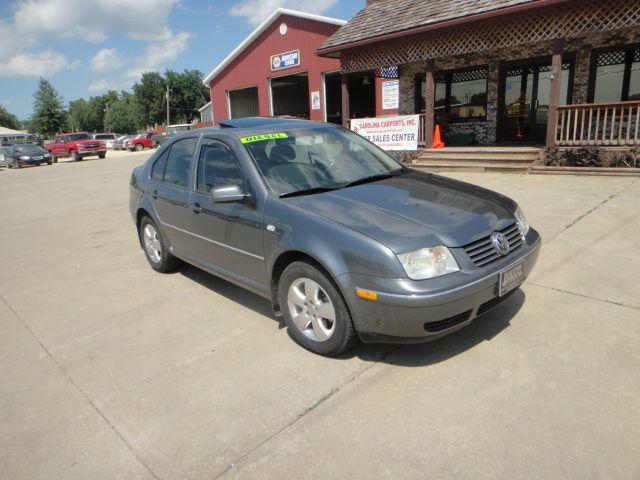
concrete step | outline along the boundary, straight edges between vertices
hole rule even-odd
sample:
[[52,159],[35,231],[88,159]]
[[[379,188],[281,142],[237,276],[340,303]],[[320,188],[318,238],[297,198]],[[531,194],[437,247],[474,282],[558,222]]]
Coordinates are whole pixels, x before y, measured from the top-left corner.
[[414,162],[411,166],[416,169],[434,172],[443,172],[447,171],[464,172],[491,172],[514,173],[527,173],[530,169],[530,165],[491,164],[468,162],[459,162],[447,164],[443,164],[435,162]]
[[438,152],[428,151],[430,152],[421,153],[419,157],[420,160],[448,160],[467,161],[471,160],[484,161],[502,160],[507,161],[512,161],[533,162],[539,159],[539,153],[523,153],[519,152],[515,153],[506,153],[502,152],[498,153],[474,152]]
[[442,158],[430,158],[420,157],[414,160],[414,163],[446,165],[454,165],[460,163],[464,163],[480,165],[507,165],[529,167],[534,163],[534,160],[528,159],[495,158],[489,159],[463,158],[450,158],[446,157]]

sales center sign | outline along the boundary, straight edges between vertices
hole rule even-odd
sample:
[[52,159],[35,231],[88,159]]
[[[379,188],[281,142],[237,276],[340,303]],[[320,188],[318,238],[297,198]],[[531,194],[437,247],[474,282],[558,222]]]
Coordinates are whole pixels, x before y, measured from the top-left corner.
[[351,130],[359,134],[380,147],[385,150],[417,150],[417,146],[419,129],[419,115],[407,115],[405,116],[400,116],[373,118],[352,119],[350,122]]
[[300,50],[294,50],[287,52],[281,53],[274,55],[272,55],[270,59],[271,71],[276,71],[301,65],[300,64]]

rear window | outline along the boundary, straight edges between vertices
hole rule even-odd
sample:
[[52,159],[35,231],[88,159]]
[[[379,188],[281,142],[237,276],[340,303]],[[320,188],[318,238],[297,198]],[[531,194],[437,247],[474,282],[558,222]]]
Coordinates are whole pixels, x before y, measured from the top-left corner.
[[115,139],[115,135],[111,134],[97,134],[93,136],[95,139],[104,140],[110,140]]

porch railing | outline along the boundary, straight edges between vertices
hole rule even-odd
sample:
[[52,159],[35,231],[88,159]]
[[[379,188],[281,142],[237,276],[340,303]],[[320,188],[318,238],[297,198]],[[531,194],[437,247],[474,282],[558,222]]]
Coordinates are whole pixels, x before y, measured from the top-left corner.
[[556,146],[640,146],[640,101],[585,104],[559,106],[555,140]]

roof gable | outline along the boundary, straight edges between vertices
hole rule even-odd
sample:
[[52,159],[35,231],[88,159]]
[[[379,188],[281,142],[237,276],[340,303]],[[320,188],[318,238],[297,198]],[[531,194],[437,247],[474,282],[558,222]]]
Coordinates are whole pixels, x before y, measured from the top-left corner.
[[344,26],[347,22],[343,20],[327,17],[299,11],[282,8],[278,8],[261,24],[237,47],[219,64],[204,78],[203,83],[206,86],[232,62],[236,58],[247,48],[281,16],[286,15],[340,26]]

